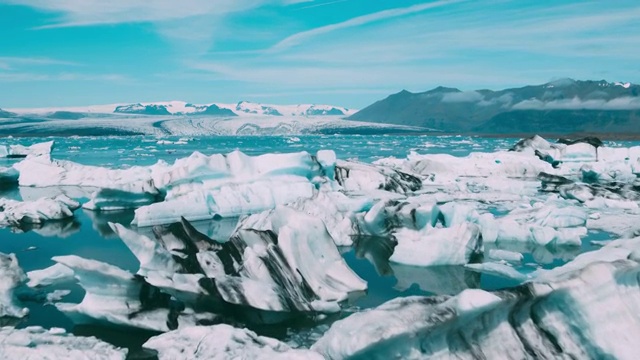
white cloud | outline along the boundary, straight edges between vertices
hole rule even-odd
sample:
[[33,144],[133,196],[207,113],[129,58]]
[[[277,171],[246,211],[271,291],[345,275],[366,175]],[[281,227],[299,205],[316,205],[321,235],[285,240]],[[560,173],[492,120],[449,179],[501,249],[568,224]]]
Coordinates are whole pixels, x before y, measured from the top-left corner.
[[424,4],[415,5],[407,7],[391,9],[352,18],[348,20],[338,23],[324,26],[292,35],[284,39],[271,48],[271,50],[282,50],[302,43],[314,37],[335,31],[364,25],[375,22],[421,12],[430,9],[462,1],[460,0],[446,0]]
[[22,72],[0,72],[0,82],[31,82],[54,81],[96,81],[119,82],[127,82],[132,79],[120,74],[92,74],[70,73],[46,74]]
[[142,22],[154,22],[187,18],[205,15],[223,15],[268,5],[286,5],[304,2],[299,0],[173,0],[54,0],[5,0],[4,2],[10,4],[25,5],[43,10],[61,14],[60,21],[42,28],[53,27],[84,26],[88,25]]
[[577,97],[571,99],[557,100],[545,102],[536,99],[526,100],[518,103],[513,106],[512,109],[517,110],[636,110],[640,109],[640,98],[636,97],[622,97],[613,99],[608,101],[603,99],[589,100],[583,100]]
[[5,69],[10,69],[15,67],[24,65],[45,66],[49,65],[72,66],[78,66],[82,65],[76,62],[55,59],[44,57],[0,57],[0,68]]
[[483,100],[485,97],[476,91],[466,91],[464,92],[451,92],[443,94],[442,98],[442,102],[456,103],[459,102],[477,102]]

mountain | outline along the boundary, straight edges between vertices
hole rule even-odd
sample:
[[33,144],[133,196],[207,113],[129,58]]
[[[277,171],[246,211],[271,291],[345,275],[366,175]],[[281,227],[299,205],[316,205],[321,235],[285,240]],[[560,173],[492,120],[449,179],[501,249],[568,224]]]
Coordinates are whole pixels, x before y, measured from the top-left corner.
[[8,118],[13,117],[17,114],[11,112],[0,109],[0,118]]
[[377,102],[347,118],[353,120],[426,127],[452,132],[469,133],[499,134],[536,132],[557,133],[590,132],[607,132],[624,133],[630,131],[640,134],[640,86],[629,83],[612,83],[605,81],[578,81],[570,79],[563,79],[540,85],[528,86],[497,91],[487,90],[464,91],[454,88],[439,87],[422,93],[414,93],[404,90]]
[[282,105],[262,104],[243,101],[233,104],[214,103],[206,104],[194,104],[181,101],[169,101],[165,102],[102,105],[82,107],[23,109],[15,109],[19,114],[40,115],[45,115],[49,118],[66,118],[91,114],[128,114],[158,116],[184,115],[193,116],[199,115],[229,117],[242,116],[293,116],[297,117],[316,116],[349,116],[356,112],[343,107],[328,105],[302,104],[298,105]]

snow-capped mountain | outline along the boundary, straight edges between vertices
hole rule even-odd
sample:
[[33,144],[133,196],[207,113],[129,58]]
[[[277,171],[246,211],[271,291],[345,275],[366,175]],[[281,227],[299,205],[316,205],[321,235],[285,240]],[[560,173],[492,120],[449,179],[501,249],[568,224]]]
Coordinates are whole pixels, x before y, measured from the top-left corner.
[[261,104],[244,101],[234,104],[213,103],[207,104],[194,104],[181,101],[163,102],[120,104],[101,105],[82,107],[50,108],[26,109],[15,109],[11,111],[22,114],[46,114],[60,112],[70,112],[100,114],[116,113],[121,114],[156,115],[201,115],[229,117],[250,115],[279,116],[350,116],[357,111],[338,106],[309,104],[289,105]]

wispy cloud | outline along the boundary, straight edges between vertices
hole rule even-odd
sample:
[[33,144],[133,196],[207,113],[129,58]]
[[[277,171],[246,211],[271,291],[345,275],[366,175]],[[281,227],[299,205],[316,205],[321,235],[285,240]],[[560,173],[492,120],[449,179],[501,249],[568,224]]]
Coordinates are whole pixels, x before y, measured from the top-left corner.
[[463,0],[448,0],[444,1],[437,1],[425,4],[414,5],[409,7],[386,10],[353,18],[339,23],[324,26],[292,35],[286,38],[275,45],[270,49],[273,51],[282,50],[297,45],[314,37],[336,31],[364,25],[375,22],[421,12],[434,8],[462,1]]
[[332,5],[345,2],[350,0],[332,0],[334,1],[330,1],[316,4],[312,5],[302,6],[304,7],[300,7],[296,10],[302,10],[307,9],[320,7],[330,5]]
[[70,61],[54,59],[45,57],[12,57],[0,56],[0,69],[8,70],[17,67],[26,65],[31,66],[45,66],[49,65],[62,66],[82,66],[79,63]]
[[55,81],[95,81],[118,82],[131,82],[130,78],[124,75],[118,74],[92,74],[70,73],[47,74],[23,72],[0,72],[0,82],[32,82]]
[[100,24],[132,23],[137,22],[154,22],[187,18],[205,15],[223,15],[247,10],[268,5],[287,5],[299,3],[305,1],[297,0],[184,0],[179,1],[171,0],[112,0],[108,1],[96,0],[4,0],[4,3],[30,6],[42,10],[60,14],[60,18],[55,23],[39,27],[46,28],[77,26],[84,26]]

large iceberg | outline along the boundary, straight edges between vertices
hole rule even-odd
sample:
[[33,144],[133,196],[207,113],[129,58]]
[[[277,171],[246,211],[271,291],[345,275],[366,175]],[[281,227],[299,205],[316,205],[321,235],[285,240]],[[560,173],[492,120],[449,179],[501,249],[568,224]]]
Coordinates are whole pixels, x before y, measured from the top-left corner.
[[638,314],[640,299],[638,276],[640,268],[634,260],[621,260],[611,263],[594,263],[564,276],[522,285],[514,289],[491,293],[481,290],[466,290],[455,296],[413,297],[394,299],[377,308],[352,315],[333,324],[330,330],[311,348],[330,359],[353,359],[357,358],[378,359],[398,358],[409,359],[444,359],[454,357],[462,359],[491,358],[523,359],[534,358],[605,358],[634,359],[637,355],[635,342],[640,333]]
[[[221,311],[231,306],[241,306],[254,311],[255,316],[250,321],[266,322],[279,321],[292,313],[337,312],[340,308],[338,303],[346,300],[349,293],[366,290],[366,283],[354,274],[344,262],[322,220],[317,219],[285,207],[279,207],[273,210],[250,216],[241,222],[229,241],[222,243],[213,240],[198,231],[185,219],[178,223],[153,227],[153,239],[116,224],[112,225],[115,231],[140,261],[140,273],[148,283],[195,307],[205,306],[216,311]],[[245,311],[244,316],[250,315],[252,311]]]

